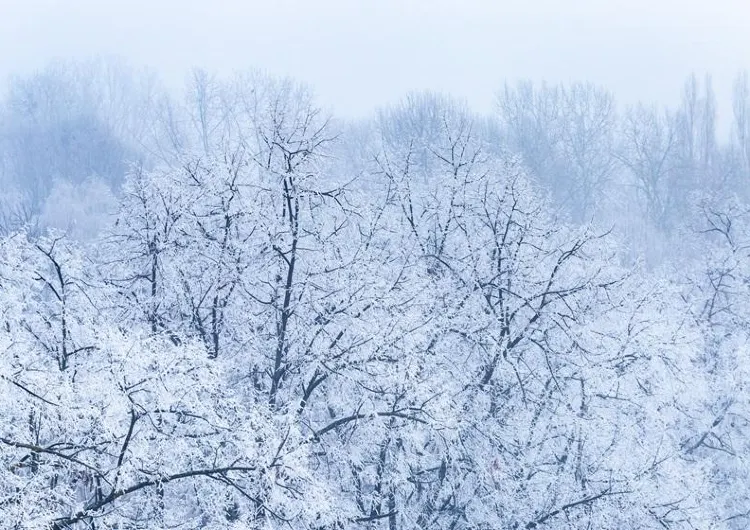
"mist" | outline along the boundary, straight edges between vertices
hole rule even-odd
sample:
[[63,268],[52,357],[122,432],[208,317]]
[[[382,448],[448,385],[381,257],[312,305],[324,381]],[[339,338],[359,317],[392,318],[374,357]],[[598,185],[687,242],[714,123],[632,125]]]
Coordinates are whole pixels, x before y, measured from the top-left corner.
[[303,530],[678,529],[740,530],[750,526],[750,347],[750,63],[750,10],[738,1],[524,2],[342,2],[97,2],[0,2],[0,247],[0,529],[299,529]]
[[[428,89],[447,92],[468,100],[477,111],[492,111],[494,92],[504,80],[530,79],[557,82],[584,80],[607,86],[622,102],[676,103],[683,79],[692,72],[712,74],[722,106],[730,97],[733,75],[749,66],[748,59],[750,12],[740,0],[699,1],[578,1],[566,4],[547,0],[492,2],[473,0],[465,2],[421,2],[417,1],[347,2],[328,0],[310,3],[292,1],[266,2],[225,1],[213,4],[192,0],[184,2],[117,2],[33,0],[28,2],[3,1],[0,23],[0,49],[9,50],[0,61],[0,76],[42,69],[51,58],[89,58],[93,55],[119,55],[134,64],[152,67],[173,87],[180,87],[191,68],[199,66],[224,74],[253,67],[263,69],[275,75],[290,75],[314,86],[322,104],[333,107],[338,116],[363,117],[375,107],[395,102],[408,91]],[[724,104],[722,116],[732,109]]]

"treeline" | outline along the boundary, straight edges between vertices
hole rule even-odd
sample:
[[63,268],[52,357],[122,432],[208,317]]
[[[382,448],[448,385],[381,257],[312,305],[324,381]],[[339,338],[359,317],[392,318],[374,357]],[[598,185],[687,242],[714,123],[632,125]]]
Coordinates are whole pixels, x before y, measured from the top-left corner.
[[[430,93],[412,95],[364,124],[340,123],[317,106],[308,87],[250,72],[225,81],[197,72],[179,103],[135,75],[116,76],[103,89],[98,62],[91,77],[80,75],[52,87],[89,86],[92,92],[54,90],[47,84],[84,66],[63,67],[20,82],[10,97],[5,124],[4,176],[14,185],[0,249],[0,527],[69,529],[180,528],[420,529],[743,528],[748,525],[748,333],[750,329],[748,227],[737,141],[721,147],[708,124],[709,92],[696,90],[694,116],[635,107],[620,117],[609,94],[588,85],[506,88],[500,95],[501,120],[476,115],[458,101]],[[679,259],[653,270],[628,264],[627,232],[610,222],[635,211],[662,237],[681,237]],[[65,193],[78,199],[91,226],[54,230]],[[651,153],[662,153],[659,172],[649,173]],[[58,145],[34,156],[33,143]],[[49,106],[34,101],[46,93]]]
[[[647,104],[618,106],[613,92],[586,82],[567,85],[534,84],[526,81],[506,85],[497,91],[496,112],[488,116],[477,116],[474,134],[481,135],[494,152],[505,151],[519,155],[534,180],[550,198],[557,215],[578,224],[594,222],[615,228],[631,248],[631,256],[641,256],[656,265],[670,255],[697,203],[746,196],[750,171],[750,85],[746,71],[736,76],[731,104],[732,116],[721,116],[727,134],[717,137],[717,103],[710,77],[689,76],[673,108]],[[152,71],[137,70],[120,61],[103,59],[86,62],[58,62],[35,74],[11,79],[0,105],[0,179],[3,183],[1,228],[7,232],[22,225],[40,231],[51,226],[86,238],[95,234],[112,205],[126,174],[135,167],[153,168],[165,162],[171,164],[182,152],[209,152],[209,137],[229,133],[226,119],[232,108],[245,104],[237,96],[244,75],[222,80],[201,70],[193,71],[182,94],[169,94]],[[415,136],[424,139],[438,131],[440,109],[449,106],[471,114],[465,104],[437,93],[412,93],[399,104],[376,111],[371,119],[358,122],[331,122],[342,140],[336,144],[336,156],[353,176],[362,174],[364,161],[374,155],[369,145],[373,136],[386,135],[391,141]]]

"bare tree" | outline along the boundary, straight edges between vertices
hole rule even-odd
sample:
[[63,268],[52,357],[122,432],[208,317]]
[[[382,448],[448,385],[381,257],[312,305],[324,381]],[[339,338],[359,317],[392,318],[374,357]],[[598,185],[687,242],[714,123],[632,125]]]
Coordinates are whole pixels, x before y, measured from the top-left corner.
[[628,109],[623,120],[621,136],[621,146],[617,155],[619,159],[631,172],[641,203],[645,205],[644,211],[659,228],[666,229],[672,219],[673,208],[679,199],[676,195],[679,189],[676,182],[679,177],[679,163],[677,157],[677,134],[675,118],[668,110],[661,111],[657,108],[638,105]]
[[733,147],[737,150],[739,158],[741,162],[741,170],[746,177],[750,172],[750,84],[748,80],[748,73],[745,71],[738,74],[734,82],[733,91],[733,114],[732,135]]
[[577,222],[587,221],[596,208],[614,172],[613,141],[616,116],[613,96],[608,92],[591,84],[575,83],[570,86],[549,87],[543,84],[538,88],[528,81],[519,83],[515,89],[505,86],[498,99],[506,141],[510,149],[520,153],[534,175],[547,185],[567,213]]

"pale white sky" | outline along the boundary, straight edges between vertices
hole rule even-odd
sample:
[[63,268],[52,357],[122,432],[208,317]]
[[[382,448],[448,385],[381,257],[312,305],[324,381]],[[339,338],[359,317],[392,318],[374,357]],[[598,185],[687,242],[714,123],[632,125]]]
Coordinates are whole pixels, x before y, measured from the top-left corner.
[[639,100],[676,101],[684,78],[691,71],[712,73],[723,112],[727,112],[732,77],[739,69],[750,68],[750,0],[275,0],[0,0],[0,76],[37,69],[54,57],[81,58],[102,54],[119,54],[135,65],[148,65],[161,72],[169,83],[181,82],[187,70],[195,65],[222,72],[256,66],[275,74],[291,75],[314,86],[322,103],[347,116],[362,116],[378,105],[396,100],[409,90],[428,88],[446,91],[468,99],[476,110],[491,110],[494,94],[504,79],[531,78],[553,81],[590,80],[615,90],[620,102]]

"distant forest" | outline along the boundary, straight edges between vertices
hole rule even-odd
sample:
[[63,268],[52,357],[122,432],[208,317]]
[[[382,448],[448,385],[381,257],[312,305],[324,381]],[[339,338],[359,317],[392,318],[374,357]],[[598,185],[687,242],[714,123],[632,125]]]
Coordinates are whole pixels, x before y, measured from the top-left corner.
[[[476,115],[464,102],[436,92],[407,93],[399,104],[374,110],[370,119],[349,122],[328,115],[330,132],[338,139],[329,149],[356,182],[364,181],[368,163],[383,142],[433,141],[441,132],[441,113],[459,112],[473,120],[472,135],[485,142],[487,151],[518,156],[534,182],[561,220],[614,227],[633,254],[655,265],[674,253],[673,235],[680,239],[682,229],[692,229],[695,206],[746,197],[750,174],[750,82],[746,71],[735,77],[731,116],[722,116],[723,124],[731,123],[730,134],[722,143],[717,137],[717,103],[710,76],[688,76],[674,109],[647,103],[618,107],[615,93],[585,81],[566,85],[521,81],[498,87],[494,114]],[[240,139],[235,113],[243,111],[243,94],[258,72],[240,73],[225,80],[199,69],[190,74],[181,94],[167,92],[155,72],[134,68],[119,60],[110,58],[83,62],[59,61],[32,75],[12,78],[4,89],[0,115],[0,171],[3,213],[1,228],[7,233],[22,225],[39,230],[54,228],[76,236],[91,237],[99,231],[127,175],[137,168],[156,168],[185,156],[208,155],[220,144]]]

